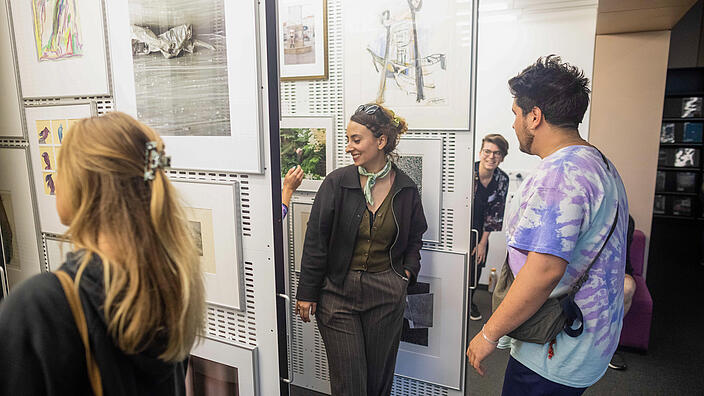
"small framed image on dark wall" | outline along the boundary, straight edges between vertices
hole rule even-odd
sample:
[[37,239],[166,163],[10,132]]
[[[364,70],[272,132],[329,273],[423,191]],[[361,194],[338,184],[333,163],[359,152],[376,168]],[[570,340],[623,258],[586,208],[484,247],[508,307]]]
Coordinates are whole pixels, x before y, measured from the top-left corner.
[[681,118],[687,118],[702,117],[702,97],[686,97],[682,99],[681,106]]
[[666,202],[667,204],[666,196],[660,195],[655,195],[654,200],[654,205],[653,212],[656,214],[666,214],[667,209]]
[[[683,133],[682,142],[687,143],[702,143],[703,128],[703,124],[699,122],[684,122],[684,129]],[[662,137],[661,140],[662,143]]]
[[678,172],[676,178],[676,191],[681,192],[695,192],[696,186],[696,173],[692,172]]
[[700,150],[695,148],[687,147],[675,149],[674,157],[674,167],[698,167],[700,159]]
[[692,212],[692,201],[691,197],[673,197],[672,213],[673,215],[682,216],[691,216]]

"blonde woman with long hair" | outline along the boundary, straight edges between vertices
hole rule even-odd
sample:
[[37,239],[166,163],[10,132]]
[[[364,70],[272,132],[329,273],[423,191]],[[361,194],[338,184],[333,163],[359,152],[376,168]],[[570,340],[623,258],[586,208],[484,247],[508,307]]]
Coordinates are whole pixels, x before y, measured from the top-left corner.
[[[62,223],[69,227],[66,234],[73,248],[57,272],[37,275],[15,289],[0,307],[0,395],[75,395],[92,393],[111,395],[185,395],[185,360],[201,331],[204,318],[204,286],[198,256],[174,188],[163,171],[167,164],[163,142],[153,130],[125,114],[116,112],[79,121],[66,133],[58,160],[58,180],[56,186],[57,210]],[[78,290],[78,303],[70,303],[70,290]],[[81,320],[75,316],[81,309],[85,317]],[[86,326],[82,333],[80,322]]]

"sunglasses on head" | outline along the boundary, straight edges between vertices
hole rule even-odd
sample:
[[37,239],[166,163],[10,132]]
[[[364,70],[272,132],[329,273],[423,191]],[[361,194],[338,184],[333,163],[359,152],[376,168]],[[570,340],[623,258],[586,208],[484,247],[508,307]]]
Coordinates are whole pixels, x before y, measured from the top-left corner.
[[377,115],[377,118],[380,114],[382,116],[381,121],[388,121],[388,116],[384,113],[379,105],[375,104],[364,104],[359,106],[355,112],[355,114],[364,113],[370,115]]

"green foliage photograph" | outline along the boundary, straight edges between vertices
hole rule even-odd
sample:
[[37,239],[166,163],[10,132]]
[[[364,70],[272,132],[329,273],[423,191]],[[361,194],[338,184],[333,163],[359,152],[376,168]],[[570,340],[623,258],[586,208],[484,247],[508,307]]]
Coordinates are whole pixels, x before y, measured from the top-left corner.
[[282,128],[280,132],[281,166],[281,176],[284,177],[290,168],[300,165],[305,174],[305,179],[320,180],[326,176],[326,130],[323,128]]

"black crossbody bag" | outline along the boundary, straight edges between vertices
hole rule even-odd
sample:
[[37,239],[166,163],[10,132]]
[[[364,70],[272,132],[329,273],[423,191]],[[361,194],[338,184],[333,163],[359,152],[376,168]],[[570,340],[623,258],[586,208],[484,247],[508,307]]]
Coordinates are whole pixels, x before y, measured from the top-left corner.
[[[548,298],[535,314],[514,330],[507,335],[521,341],[542,344],[552,341],[563,329],[566,334],[572,337],[576,337],[582,334],[584,325],[582,312],[574,300],[576,294],[589,277],[589,272],[600,256],[612,235],[616,227],[618,220],[619,204],[617,207],[614,222],[603,245],[586,270],[572,286],[569,292],[563,296]],[[514,281],[514,276],[508,262],[508,254],[492,295],[492,307],[494,312],[504,299]],[[577,320],[580,326],[576,329],[572,328]],[[608,163],[602,153],[602,157],[609,168]]]

